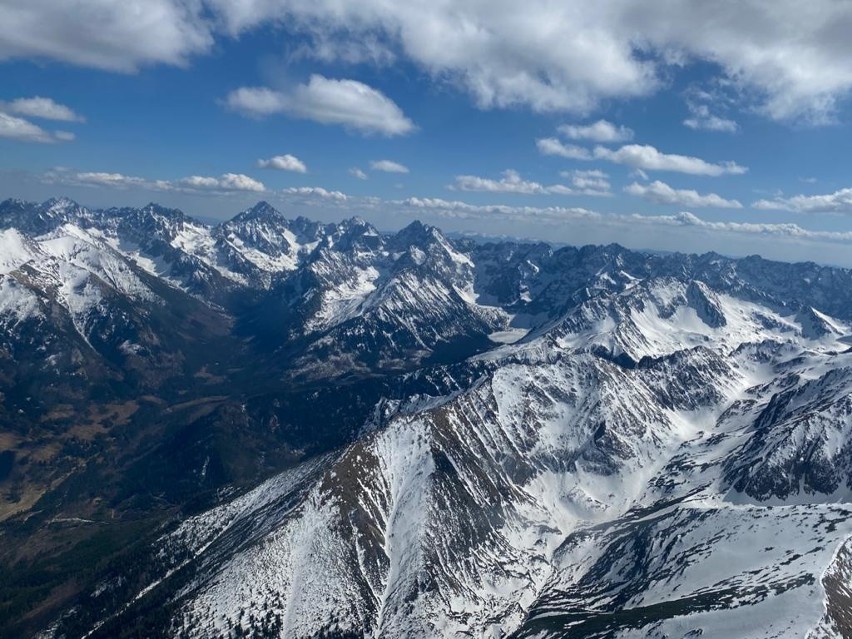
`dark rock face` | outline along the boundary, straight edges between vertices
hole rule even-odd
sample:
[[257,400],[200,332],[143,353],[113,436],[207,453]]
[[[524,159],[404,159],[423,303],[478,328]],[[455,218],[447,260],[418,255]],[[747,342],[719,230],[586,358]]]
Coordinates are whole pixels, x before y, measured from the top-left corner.
[[692,281],[687,288],[686,294],[688,305],[696,311],[700,319],[709,326],[713,328],[719,328],[726,325],[727,321],[718,299],[702,282],[696,281]]

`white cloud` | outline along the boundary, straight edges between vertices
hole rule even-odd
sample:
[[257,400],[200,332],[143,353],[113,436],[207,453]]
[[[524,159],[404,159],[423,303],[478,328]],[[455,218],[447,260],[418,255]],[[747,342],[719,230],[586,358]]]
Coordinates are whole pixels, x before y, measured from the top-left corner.
[[467,219],[506,220],[528,223],[532,220],[560,222],[574,219],[597,220],[602,220],[607,217],[595,211],[579,207],[550,207],[516,206],[500,204],[476,205],[456,200],[449,201],[441,198],[425,198],[412,197],[392,203],[404,208],[416,210],[429,210],[441,217]]
[[198,176],[189,176],[191,177],[184,178],[179,181],[180,184],[194,188],[207,189],[211,189],[218,188],[220,183],[218,179],[214,177]]
[[221,191],[247,191],[262,192],[266,190],[264,185],[260,182],[250,177],[243,174],[226,173],[217,178],[207,177],[193,176],[180,180],[179,184],[197,188],[207,189]]
[[0,110],[15,114],[29,117],[68,122],[85,122],[84,118],[65,105],[60,104],[49,98],[36,96],[31,98],[20,98],[4,103],[0,103]]
[[307,166],[298,158],[290,154],[285,154],[266,159],[259,159],[257,163],[259,168],[267,168],[302,173],[307,173]]
[[588,125],[562,125],[557,128],[559,132],[570,139],[577,140],[588,140],[601,143],[611,143],[624,142],[632,139],[634,134],[632,130],[624,126],[618,126],[606,120],[603,119]]
[[611,188],[608,174],[600,170],[574,170],[570,171],[564,171],[560,173],[561,176],[571,181],[573,187],[590,193],[593,192],[608,195]]
[[852,232],[842,231],[815,231],[792,224],[725,222],[714,222],[705,220],[690,212],[682,212],[672,215],[606,214],[584,208],[570,207],[542,207],[495,205],[473,205],[465,202],[444,200],[439,198],[410,198],[396,202],[399,206],[417,210],[429,210],[441,217],[464,219],[508,220],[526,224],[536,221],[564,226],[564,222],[582,222],[610,228],[629,234],[639,227],[662,229],[671,228],[694,229],[724,236],[737,235],[747,238],[789,239],[846,244],[852,240]]
[[586,161],[597,159],[625,165],[637,171],[671,171],[697,175],[718,176],[727,174],[738,175],[746,173],[748,169],[733,162],[713,164],[696,157],[662,153],[653,146],[633,144],[623,146],[616,150],[598,146],[591,150],[576,145],[566,144],[554,138],[545,138],[536,140],[537,147],[542,154],[563,157],[570,159]]
[[557,193],[571,190],[562,185],[555,185],[551,187],[546,187],[539,183],[522,179],[517,171],[509,169],[502,172],[502,177],[499,181],[470,175],[463,175],[457,176],[451,188],[463,191],[476,191],[525,194],[542,194]]
[[344,3],[334,0],[315,0],[311,2],[276,2],[269,0],[209,0],[232,34],[273,19],[312,42],[317,58],[345,60],[353,45],[370,38],[372,48],[412,62],[440,81],[450,80],[469,93],[481,108],[527,106],[537,111],[591,112],[601,101],[647,95],[660,87],[669,70],[701,61],[714,65],[720,76],[757,102],[761,111],[774,119],[806,118],[824,122],[852,87],[852,41],[847,36],[852,20],[849,4],[842,0],[811,0],[805,5],[799,0],[747,0],[725,3],[696,0],[600,0],[595,3],[498,0],[486,3],[424,2],[389,3],[378,0]]
[[341,39],[333,32],[322,33],[318,31],[314,33],[312,42],[295,46],[289,60],[300,61],[308,60],[313,61],[317,60],[328,64],[341,63],[350,65],[371,64],[380,67],[390,66],[399,58],[377,34],[364,33],[362,40],[351,40]]
[[617,150],[613,150],[600,146],[596,147],[593,154],[595,158],[607,160],[614,163],[626,165],[634,169],[653,171],[666,171],[677,172],[695,175],[718,176],[729,174],[738,175],[746,173],[748,169],[733,162],[726,162],[714,164],[696,157],[663,153],[650,145],[642,145],[632,144],[623,146]]
[[291,187],[281,191],[282,194],[289,195],[293,195],[313,197],[341,202],[346,201],[350,198],[347,195],[339,191],[331,191],[321,187]]
[[689,128],[697,130],[703,130],[733,133],[737,131],[739,127],[736,121],[718,116],[711,113],[709,106],[702,104],[688,103],[688,107],[690,111],[690,117],[684,120],[683,124]]
[[592,160],[594,155],[586,148],[571,144],[566,144],[555,138],[543,138],[536,141],[537,147],[542,154],[564,157],[569,159],[582,160]]
[[230,109],[252,117],[261,117],[288,112],[290,108],[290,102],[287,94],[264,87],[241,87],[228,94],[225,99],[226,106]]
[[58,132],[52,134],[37,125],[22,118],[16,117],[0,111],[0,138],[5,138],[23,142],[46,143],[51,143],[63,141],[69,141],[74,139],[74,135],[66,132]]
[[571,176],[578,177],[592,178],[603,179],[607,179],[610,177],[609,174],[602,170],[596,169],[591,169],[589,170],[573,170],[569,172],[564,172],[564,174],[570,174]]
[[64,172],[60,172],[55,175],[50,175],[48,179],[60,181],[65,183],[98,186],[106,186],[120,188],[125,188],[133,186],[140,187],[145,187],[150,184],[142,178],[129,176],[120,173],[98,172],[83,172],[72,174],[68,174]]
[[244,174],[226,173],[218,177],[202,176],[191,176],[177,180],[154,180],[112,172],[76,172],[65,169],[55,169],[43,175],[44,182],[81,186],[93,186],[117,188],[121,189],[134,188],[157,191],[228,193],[235,192],[266,192],[265,186],[260,182]]
[[[344,61],[353,44],[372,38],[375,43],[371,49],[383,52],[382,58],[404,57],[440,81],[449,81],[469,93],[480,108],[528,106],[537,111],[568,110],[578,112],[590,111],[600,98],[645,95],[656,85],[654,64],[634,57],[630,39],[597,25],[598,11],[585,11],[580,5],[547,3],[538,0],[531,6],[503,0],[488,4],[417,2],[387,3],[376,0],[345,4],[330,0],[307,3],[280,3],[261,0],[210,0],[223,16],[232,34],[274,18],[293,32],[310,38],[317,57],[328,62],[331,57]],[[327,46],[331,34],[335,46]]]
[[380,134],[388,136],[404,135],[413,131],[415,126],[392,100],[379,91],[361,82],[346,79],[340,80],[327,78],[314,73],[306,84],[301,84],[288,91],[278,91],[264,87],[243,87],[231,92],[224,101],[228,108],[250,116],[259,117],[281,113],[326,124],[339,125],[368,134]]
[[783,237],[845,243],[852,240],[852,232],[820,231],[805,229],[795,224],[758,223],[724,222],[712,222],[704,220],[688,212],[682,212],[673,217],[663,216],[649,217],[647,223],[658,223],[694,227],[714,231],[776,237]]
[[122,72],[132,72],[145,65],[161,63],[184,66],[191,56],[208,51],[213,45],[212,24],[205,18],[202,3],[196,0],[147,0],[130,4],[124,0],[76,0],[72,2],[57,2],[53,0],[4,0],[0,5],[0,60],[13,58],[50,59],[77,65]]
[[801,213],[837,213],[852,214],[852,188],[844,188],[829,194],[811,195],[798,195],[787,198],[781,197],[760,200],[752,204],[753,208],[764,210],[783,210]]
[[370,162],[370,168],[374,171],[378,171],[392,173],[409,173],[409,169],[405,166],[397,162],[389,160],[379,160]]
[[[454,190],[499,193],[534,194],[545,195],[608,195],[609,184],[606,180],[596,176],[590,176],[584,172],[578,172],[567,177],[572,180],[574,187],[561,184],[546,185],[533,181],[524,180],[517,171],[509,169],[502,172],[501,180],[496,180],[469,175],[456,176],[454,184],[449,187]],[[597,174],[600,172],[588,172]]]
[[111,70],[132,71],[149,64],[185,65],[193,56],[211,51],[216,37],[241,35],[246,30],[272,24],[282,32],[282,39],[306,41],[293,55],[311,55],[324,62],[387,64],[390,60],[404,60],[442,82],[450,82],[466,91],[481,108],[525,106],[537,111],[567,111],[588,115],[603,101],[648,95],[663,86],[670,70],[699,62],[708,63],[771,119],[805,118],[816,123],[830,121],[838,104],[852,90],[852,11],[845,0],[741,0],[737,2],[707,2],[703,0],[600,0],[594,3],[500,0],[484,3],[365,0],[344,3],[339,0],[148,0],[128,6],[123,0],[5,0],[0,6],[0,58],[48,59]]
[[368,175],[364,171],[357,167],[353,167],[349,169],[348,173],[353,176],[361,180],[368,180]]
[[660,181],[655,181],[646,185],[635,183],[631,184],[624,189],[627,194],[637,196],[658,204],[675,205],[687,207],[707,207],[737,209],[742,208],[742,204],[734,199],[726,199],[714,193],[700,194],[696,190],[676,189]]

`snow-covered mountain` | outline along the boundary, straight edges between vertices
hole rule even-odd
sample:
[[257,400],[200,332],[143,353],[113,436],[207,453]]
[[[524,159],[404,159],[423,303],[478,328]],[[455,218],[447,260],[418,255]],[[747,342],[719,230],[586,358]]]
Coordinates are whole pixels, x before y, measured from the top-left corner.
[[[545,245],[449,241],[439,230],[417,223],[387,235],[356,218],[336,225],[290,219],[263,202],[214,228],[158,206],[91,211],[62,199],[40,204],[0,203],[0,326],[5,350],[0,354],[2,417],[18,410],[23,387],[33,393],[49,359],[100,363],[123,387],[88,398],[82,385],[57,389],[51,405],[22,413],[5,435],[13,460],[0,484],[30,479],[42,493],[5,517],[15,584],[36,582],[36,589],[46,600],[29,608],[4,591],[22,620],[7,623],[8,634],[41,631],[40,637],[852,637],[852,271],[815,265],[704,255],[648,255],[616,246],[553,249]],[[36,456],[36,434],[55,446],[69,446],[64,434],[45,432],[63,392],[86,411],[136,405],[132,417],[98,422],[104,448],[84,449],[62,476],[46,481],[19,460]],[[46,561],[65,565],[134,530],[128,549],[104,551],[105,558],[70,585],[39,591],[37,576],[50,571],[25,549],[42,545]],[[165,320],[170,308],[191,309],[195,322],[182,327]],[[106,451],[125,451],[126,462],[111,464]],[[180,363],[164,363],[170,348],[179,348]]]

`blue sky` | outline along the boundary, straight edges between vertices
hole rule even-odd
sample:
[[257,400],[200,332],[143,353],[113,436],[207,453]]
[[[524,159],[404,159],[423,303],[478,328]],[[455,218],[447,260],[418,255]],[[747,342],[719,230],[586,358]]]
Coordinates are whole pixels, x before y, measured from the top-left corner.
[[113,0],[8,0],[0,6],[0,196],[38,200],[65,194],[89,206],[138,205],[154,200],[205,218],[224,219],[262,198],[289,214],[332,220],[359,214],[388,231],[418,218],[451,231],[508,235],[570,243],[619,242],[630,247],[749,254],[852,265],[852,181],[848,156],[852,143],[852,41],[852,3],[831,1],[710,3],[688,0],[572,2],[544,0],[391,3],[386,0],[148,0],[144,3]]

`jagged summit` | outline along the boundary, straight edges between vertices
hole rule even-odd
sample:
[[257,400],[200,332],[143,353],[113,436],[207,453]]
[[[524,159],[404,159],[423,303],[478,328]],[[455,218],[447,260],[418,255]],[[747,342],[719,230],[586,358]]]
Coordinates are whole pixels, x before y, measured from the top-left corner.
[[439,230],[433,227],[423,223],[419,220],[415,220],[397,232],[394,236],[394,241],[399,244],[417,244],[425,241],[428,242],[442,236]]
[[[239,213],[230,220],[230,222],[237,222],[268,218],[285,219],[285,216],[266,201],[259,201],[254,205]],[[227,224],[228,222],[223,223]]]
[[835,320],[809,306],[805,306],[799,310],[795,317],[796,321],[800,324],[803,336],[812,339],[819,339],[828,336],[839,336],[843,335],[843,330],[839,328]]

